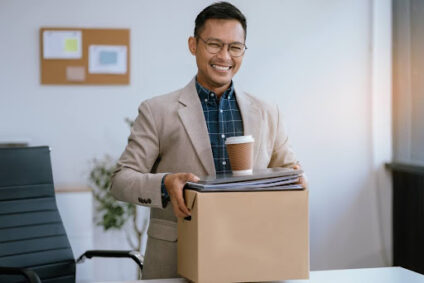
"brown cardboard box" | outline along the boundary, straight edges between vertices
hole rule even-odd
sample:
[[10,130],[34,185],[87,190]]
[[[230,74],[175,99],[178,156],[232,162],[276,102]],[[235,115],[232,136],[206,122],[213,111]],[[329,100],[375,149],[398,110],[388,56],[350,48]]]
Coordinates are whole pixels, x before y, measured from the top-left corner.
[[309,278],[309,229],[308,206],[308,190],[286,191],[226,192],[198,192],[191,190],[185,190],[185,199],[188,206],[191,210],[191,220],[178,219],[178,273],[185,278],[197,282],[228,282],[265,281]]

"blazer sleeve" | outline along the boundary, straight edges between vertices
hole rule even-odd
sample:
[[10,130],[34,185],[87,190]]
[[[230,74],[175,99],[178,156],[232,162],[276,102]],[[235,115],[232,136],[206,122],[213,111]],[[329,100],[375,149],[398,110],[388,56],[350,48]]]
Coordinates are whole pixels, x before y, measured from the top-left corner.
[[277,117],[276,126],[276,133],[272,151],[271,159],[268,168],[277,167],[290,167],[298,163],[296,159],[295,154],[290,145],[286,129],[283,122],[282,116],[280,113],[278,106],[276,106],[276,119]]
[[161,183],[162,179],[166,173],[153,173],[155,164],[159,159],[159,142],[158,129],[151,111],[148,101],[144,101],[139,108],[139,113],[132,127],[126,148],[118,161],[117,168],[112,176],[111,187],[111,194],[117,199],[123,201],[146,206],[162,208],[161,187]]

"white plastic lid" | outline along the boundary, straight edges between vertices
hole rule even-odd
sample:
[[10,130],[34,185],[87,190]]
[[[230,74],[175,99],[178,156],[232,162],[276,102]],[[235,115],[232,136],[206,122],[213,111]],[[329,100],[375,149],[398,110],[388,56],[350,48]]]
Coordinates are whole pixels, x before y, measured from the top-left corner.
[[254,142],[254,138],[250,135],[246,135],[248,136],[240,136],[230,137],[226,139],[225,144],[234,144],[247,143]]

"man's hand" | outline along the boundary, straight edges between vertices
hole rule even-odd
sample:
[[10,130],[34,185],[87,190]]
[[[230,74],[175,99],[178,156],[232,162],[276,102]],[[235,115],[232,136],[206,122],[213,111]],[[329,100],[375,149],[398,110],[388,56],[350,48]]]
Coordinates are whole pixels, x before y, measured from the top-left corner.
[[170,174],[165,177],[164,181],[165,187],[168,192],[171,202],[173,206],[174,214],[178,217],[186,217],[191,215],[189,210],[185,204],[183,196],[183,188],[186,182],[198,182],[200,178],[190,173],[177,173],[173,174]]
[[[307,179],[305,174],[303,173],[301,177],[299,179],[298,184],[301,184],[303,188],[307,189],[308,188],[308,184]],[[298,170],[302,168],[301,167],[299,164],[297,164],[292,167],[294,170]]]

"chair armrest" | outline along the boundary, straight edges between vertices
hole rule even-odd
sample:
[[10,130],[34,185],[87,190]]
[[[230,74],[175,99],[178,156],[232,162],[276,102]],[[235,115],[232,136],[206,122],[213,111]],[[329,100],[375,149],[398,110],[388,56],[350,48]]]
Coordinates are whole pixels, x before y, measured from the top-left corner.
[[33,271],[29,269],[24,268],[10,267],[1,267],[0,265],[0,274],[15,275],[21,275],[25,277],[30,283],[41,283],[41,281],[38,275]]
[[140,268],[140,270],[143,270],[143,258],[141,254],[139,252],[135,251],[109,250],[88,250],[77,259],[76,263],[79,263],[84,262],[85,258],[99,257],[116,258],[130,258],[134,260]]

